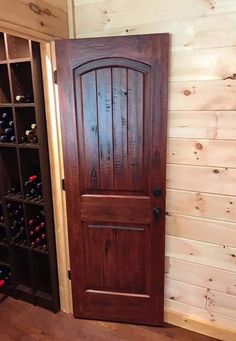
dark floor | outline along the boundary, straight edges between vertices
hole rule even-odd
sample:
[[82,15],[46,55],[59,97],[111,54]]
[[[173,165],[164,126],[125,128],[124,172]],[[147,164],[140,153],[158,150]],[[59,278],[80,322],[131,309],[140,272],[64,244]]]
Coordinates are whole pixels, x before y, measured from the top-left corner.
[[8,298],[0,304],[0,341],[7,341],[11,340],[24,341],[33,340],[40,341],[74,341],[143,341],[168,341],[172,340],[187,341],[209,341],[216,340],[211,338],[169,325],[167,325],[163,328],[157,328],[124,324],[93,321],[75,319],[70,315],[63,313],[54,314],[48,311],[14,299]]

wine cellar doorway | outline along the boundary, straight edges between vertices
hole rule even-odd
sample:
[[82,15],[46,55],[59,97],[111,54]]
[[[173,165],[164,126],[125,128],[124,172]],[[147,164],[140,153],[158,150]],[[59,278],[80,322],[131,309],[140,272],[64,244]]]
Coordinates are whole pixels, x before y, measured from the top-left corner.
[[58,281],[52,201],[50,172],[43,90],[40,51],[39,43],[4,33],[0,33],[0,173],[0,293],[30,302],[35,305],[39,305],[56,312],[60,309],[59,300]]

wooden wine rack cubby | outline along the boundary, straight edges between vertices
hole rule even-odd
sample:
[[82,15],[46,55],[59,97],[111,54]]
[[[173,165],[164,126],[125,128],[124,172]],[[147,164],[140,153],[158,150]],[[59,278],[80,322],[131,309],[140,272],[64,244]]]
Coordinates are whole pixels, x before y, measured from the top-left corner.
[[[0,222],[0,265],[10,269],[12,276],[11,282],[0,289],[2,293],[21,299],[57,312],[59,308],[58,280],[53,217],[47,135],[43,93],[40,53],[40,47],[38,43],[3,33],[0,33],[0,116],[5,112],[13,122],[15,141],[0,142],[0,214],[3,218]],[[45,229],[47,248],[46,250],[31,245],[29,220],[43,212],[45,219]],[[8,207],[19,207],[22,211],[22,228],[25,232],[25,243],[16,243],[12,237],[12,223]],[[26,197],[25,182],[35,171],[41,175],[42,187],[42,198]],[[21,137],[32,123],[37,123],[38,143],[31,143],[22,141]],[[26,94],[33,100],[28,103],[20,103],[16,102],[16,96]],[[10,185],[16,186],[17,190],[14,194],[7,194]]]

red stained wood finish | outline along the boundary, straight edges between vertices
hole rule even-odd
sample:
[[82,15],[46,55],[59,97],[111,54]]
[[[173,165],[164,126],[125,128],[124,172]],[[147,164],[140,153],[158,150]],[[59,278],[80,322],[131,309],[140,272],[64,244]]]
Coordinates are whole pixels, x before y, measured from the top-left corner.
[[[166,127],[167,103],[168,34],[57,41],[56,48],[58,67],[58,79],[62,125],[65,171],[65,181],[67,202],[74,316],[78,317],[139,323],[162,326],[163,320],[165,209]],[[152,212],[155,207],[161,208],[161,214],[156,218]],[[152,191],[158,187],[163,193],[159,196],[155,196]]]

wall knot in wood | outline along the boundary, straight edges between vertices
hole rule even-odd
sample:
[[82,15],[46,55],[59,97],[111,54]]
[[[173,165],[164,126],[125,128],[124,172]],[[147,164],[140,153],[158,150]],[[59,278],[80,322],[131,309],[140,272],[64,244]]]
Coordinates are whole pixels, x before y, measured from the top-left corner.
[[40,15],[44,15],[56,17],[51,11],[52,10],[50,10],[46,8],[47,9],[42,9],[36,4],[32,2],[30,2],[29,5],[30,8],[35,14]]

